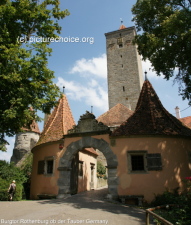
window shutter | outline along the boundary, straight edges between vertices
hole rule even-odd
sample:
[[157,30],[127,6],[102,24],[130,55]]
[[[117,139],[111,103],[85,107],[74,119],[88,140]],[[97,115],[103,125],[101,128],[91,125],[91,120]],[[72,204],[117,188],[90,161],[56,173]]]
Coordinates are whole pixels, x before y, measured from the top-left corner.
[[155,171],[162,170],[162,162],[161,155],[160,153],[156,153],[154,154],[147,154],[147,169],[151,171]]
[[40,160],[42,161],[38,161],[38,174],[44,174],[44,160]]

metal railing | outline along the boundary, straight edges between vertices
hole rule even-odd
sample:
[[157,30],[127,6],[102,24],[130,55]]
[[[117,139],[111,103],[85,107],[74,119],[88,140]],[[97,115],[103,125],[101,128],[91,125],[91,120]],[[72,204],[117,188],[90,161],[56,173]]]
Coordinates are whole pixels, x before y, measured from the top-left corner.
[[169,204],[171,205],[156,206],[158,207],[146,209],[146,225],[150,225],[150,215],[151,215],[155,218],[161,222],[165,225],[175,225],[170,222],[166,220],[160,216],[153,212],[154,210],[159,209],[166,208],[170,206],[176,206],[173,204]]

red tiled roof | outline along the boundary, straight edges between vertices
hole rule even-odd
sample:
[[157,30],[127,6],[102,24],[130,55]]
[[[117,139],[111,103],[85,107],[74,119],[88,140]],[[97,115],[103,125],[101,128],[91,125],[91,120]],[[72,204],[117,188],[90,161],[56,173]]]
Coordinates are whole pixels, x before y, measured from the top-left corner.
[[120,30],[127,28],[122,24],[121,25],[119,29]]
[[164,108],[157,95],[150,82],[146,80],[143,85],[137,105],[134,114],[125,122],[118,128],[114,130],[111,136],[117,136],[140,135],[164,135],[187,136],[191,137],[191,129],[183,125],[177,118],[173,116]]
[[179,119],[180,121],[190,128],[191,128],[191,116],[187,116],[189,117],[186,117]]
[[59,140],[63,137],[64,134],[67,134],[67,131],[72,128],[75,124],[67,99],[65,95],[64,94],[60,100],[59,99],[58,105],[53,111],[51,115],[50,115],[39,140],[37,144],[38,145],[45,143],[46,143]]
[[29,128],[24,127],[24,128],[21,129],[25,131],[30,131],[40,134],[40,131],[38,125],[34,119],[32,123],[31,123]]
[[98,153],[93,149],[95,148],[85,148],[81,151],[85,151],[95,155],[96,156],[98,156]]
[[120,125],[130,117],[133,113],[133,111],[129,110],[127,107],[122,104],[119,103],[113,107],[109,110],[97,118],[97,121],[102,123],[108,126],[115,126]]

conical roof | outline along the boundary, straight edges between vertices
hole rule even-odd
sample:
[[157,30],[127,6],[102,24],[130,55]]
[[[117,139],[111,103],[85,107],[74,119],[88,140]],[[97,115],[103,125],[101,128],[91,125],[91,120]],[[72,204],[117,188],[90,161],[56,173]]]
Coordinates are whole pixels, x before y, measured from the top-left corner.
[[129,110],[127,107],[120,103],[119,103],[106,112],[98,117],[97,120],[98,122],[102,122],[104,124],[108,126],[115,126],[120,125],[130,117],[133,113],[133,111]]
[[119,28],[119,30],[125,29],[126,28],[125,25],[121,24]]
[[146,80],[143,85],[137,105],[134,113],[127,121],[123,123],[120,127],[113,131],[112,136],[117,136],[140,135],[166,135],[183,136],[187,136],[191,137],[191,130],[182,123],[175,117],[170,114],[163,106],[158,97],[150,82]]
[[63,94],[61,99],[60,97],[57,107],[55,107],[51,115],[50,115],[39,140],[37,144],[38,145],[46,143],[61,140],[59,139],[63,138],[63,135],[67,134],[68,130],[73,128],[73,127],[75,124],[74,117],[73,119],[72,113],[70,109],[69,104],[65,95]]
[[29,127],[30,128],[24,127],[21,129],[24,131],[30,131],[40,134],[39,126],[38,125],[36,121],[34,120],[33,120]]

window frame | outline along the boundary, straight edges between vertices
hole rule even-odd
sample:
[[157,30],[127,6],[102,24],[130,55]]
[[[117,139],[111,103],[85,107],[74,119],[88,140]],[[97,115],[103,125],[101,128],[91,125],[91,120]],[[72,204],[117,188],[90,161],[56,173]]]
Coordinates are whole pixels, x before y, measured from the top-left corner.
[[[133,151],[127,151],[128,168],[128,173],[135,174],[143,174],[148,173],[147,164],[147,151],[143,150],[137,150]],[[130,156],[143,156],[144,169],[142,170],[132,170],[132,157]]]
[[84,162],[80,160],[78,162],[78,175],[79,177],[83,177],[84,173]]
[[[44,160],[39,160],[38,163],[37,174],[39,175],[50,176],[54,176],[55,170],[55,157],[53,156],[48,156],[50,157],[45,157]],[[52,169],[52,173],[49,173],[48,170],[48,161],[53,161]],[[44,167],[43,165],[44,163]]]
[[[53,176],[55,171],[55,157],[53,156],[49,156],[51,157],[45,157],[44,162],[45,160],[44,174],[46,176]],[[53,173],[48,173],[48,170],[47,172],[48,168],[48,163],[47,162],[49,161],[53,161],[52,172]]]

